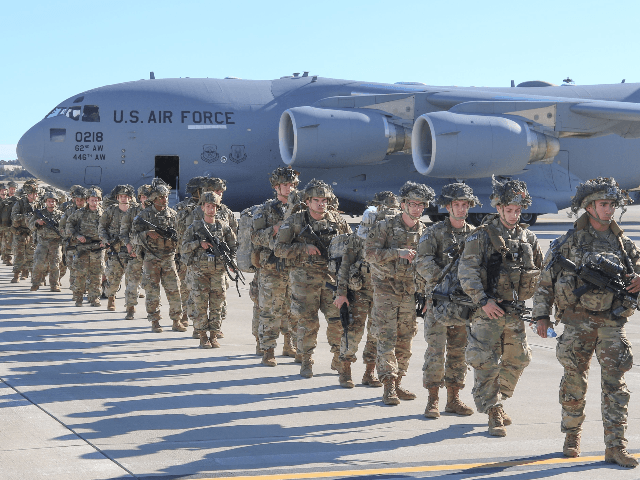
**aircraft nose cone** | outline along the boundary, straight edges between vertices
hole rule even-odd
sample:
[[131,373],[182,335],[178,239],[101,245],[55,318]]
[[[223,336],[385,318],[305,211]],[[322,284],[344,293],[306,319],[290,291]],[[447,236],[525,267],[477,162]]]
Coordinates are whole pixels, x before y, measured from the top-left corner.
[[16,149],[17,153],[18,159],[22,166],[35,176],[39,176],[44,165],[43,161],[44,155],[44,129],[39,122],[31,128],[23,135],[19,141]]

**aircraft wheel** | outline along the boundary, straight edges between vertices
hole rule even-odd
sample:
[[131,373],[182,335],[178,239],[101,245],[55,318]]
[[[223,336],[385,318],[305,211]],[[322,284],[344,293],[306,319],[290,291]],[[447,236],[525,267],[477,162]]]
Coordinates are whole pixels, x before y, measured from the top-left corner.
[[528,213],[525,213],[521,214],[521,221],[531,226],[535,224],[538,218],[538,214]]

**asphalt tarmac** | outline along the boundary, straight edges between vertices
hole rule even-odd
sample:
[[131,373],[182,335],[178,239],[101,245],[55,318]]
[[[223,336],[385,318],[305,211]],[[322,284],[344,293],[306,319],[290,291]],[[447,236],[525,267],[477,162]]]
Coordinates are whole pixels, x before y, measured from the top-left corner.
[[[331,358],[322,320],[312,380],[302,378],[293,359],[277,355],[278,367],[261,366],[251,331],[252,303],[244,286],[239,299],[233,285],[228,292],[229,314],[223,325],[224,336],[219,349],[201,350],[190,332],[171,332],[167,301],[162,302],[164,334],[152,334],[144,312],[144,298],[138,306],[135,320],[124,320],[123,290],[117,295],[115,312],[107,312],[105,300],[102,307],[74,307],[65,277],[61,294],[50,292],[47,286],[30,293],[30,280],[10,285],[11,267],[1,265],[0,276],[0,479],[70,480],[132,478],[147,479],[263,478],[273,479],[324,478],[389,479],[412,478],[473,479],[640,479],[640,469],[629,470],[605,463],[600,404],[600,373],[596,359],[592,362],[581,458],[563,458],[558,387],[563,370],[555,358],[555,339],[543,339],[527,330],[534,357],[505,408],[514,421],[504,439],[488,435],[486,414],[460,417],[444,413],[436,420],[423,417],[428,392],[422,387],[422,367],[425,344],[421,320],[408,375],[402,385],[417,393],[419,398],[393,407],[381,403],[382,388],[371,388],[359,384],[365,366],[360,361],[353,366],[354,389],[341,389],[336,372],[330,369]],[[637,360],[626,378],[631,394],[628,435],[630,452],[640,454],[640,369]],[[549,242],[570,227],[572,221],[563,213],[541,217],[533,228],[546,252]],[[631,207],[621,223],[629,236],[640,245],[640,207]],[[625,328],[633,345],[640,344],[640,313],[635,313]],[[471,407],[472,370],[461,398]]]

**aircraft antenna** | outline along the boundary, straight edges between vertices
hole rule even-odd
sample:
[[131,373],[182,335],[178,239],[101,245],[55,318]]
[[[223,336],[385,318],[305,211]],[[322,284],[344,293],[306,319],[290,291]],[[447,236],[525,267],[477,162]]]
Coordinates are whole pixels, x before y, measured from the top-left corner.
[[155,75],[153,71],[151,71],[150,74],[150,78],[151,80],[155,79]]

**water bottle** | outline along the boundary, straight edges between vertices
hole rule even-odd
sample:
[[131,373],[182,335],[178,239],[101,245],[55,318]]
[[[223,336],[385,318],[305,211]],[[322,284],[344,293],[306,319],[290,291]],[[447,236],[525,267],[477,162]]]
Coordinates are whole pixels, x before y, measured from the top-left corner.
[[548,338],[552,338],[557,337],[557,334],[553,328],[554,327],[549,327],[547,330],[547,336]]

